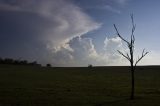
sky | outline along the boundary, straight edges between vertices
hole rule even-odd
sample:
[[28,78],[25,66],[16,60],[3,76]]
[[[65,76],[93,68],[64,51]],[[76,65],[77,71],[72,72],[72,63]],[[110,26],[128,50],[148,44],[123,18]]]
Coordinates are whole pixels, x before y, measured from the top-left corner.
[[119,54],[118,54],[117,50],[120,50],[124,53],[128,52],[128,50],[124,43],[116,34],[113,24],[116,24],[118,29],[120,33],[124,38],[129,39],[131,34],[131,30],[132,28],[130,14],[134,13],[134,20],[136,24],[135,39],[136,37],[135,46],[135,61],[141,54],[143,49],[149,52],[139,64],[140,65],[160,65],[160,48],[159,44],[160,36],[160,12],[159,14],[160,6],[160,0],[0,0],[0,58],[9,58],[26,60],[31,61],[36,61],[44,65],[48,63],[52,64],[52,66],[67,67],[88,66],[89,63],[95,66],[106,66],[129,65],[128,61]]

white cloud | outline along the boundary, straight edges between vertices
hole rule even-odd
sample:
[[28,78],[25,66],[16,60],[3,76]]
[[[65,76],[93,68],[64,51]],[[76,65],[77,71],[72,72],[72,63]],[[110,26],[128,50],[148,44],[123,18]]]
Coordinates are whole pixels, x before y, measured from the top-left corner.
[[114,37],[112,38],[106,38],[104,42],[104,47],[105,53],[107,56],[109,60],[109,65],[126,65],[126,60],[116,51],[119,50],[125,53],[126,51],[126,47],[125,49],[122,43],[122,40],[118,37]]
[[105,4],[102,5],[92,6],[85,7],[88,9],[94,9],[103,10],[107,10],[107,11],[119,14],[122,12],[115,7],[108,4],[103,5]]
[[[122,46],[122,40],[118,37],[114,37],[109,39],[107,37],[104,42],[105,46],[105,48],[111,47],[116,48],[118,49],[118,48]],[[112,49],[113,48],[111,48],[111,49]]]
[[[115,65],[126,65],[126,60],[118,54],[117,50],[123,50],[122,43],[121,39],[117,37],[113,38],[106,38],[104,42],[104,51],[101,53],[97,53],[96,49],[95,48],[91,38],[86,38],[76,37],[69,41],[68,45],[71,49],[62,48],[55,52],[53,56],[56,56],[54,61],[53,59],[53,62],[54,64],[59,63],[59,66],[86,66],[89,64],[95,65],[98,66]],[[56,59],[57,58],[59,59]]]
[[92,7],[88,7],[90,8],[93,9],[91,8],[96,9],[100,9],[109,11],[115,13],[120,14],[121,12],[122,7],[125,7],[128,3],[130,0],[109,0],[107,1],[103,0],[104,3],[103,4],[98,6],[98,5]]
[[[53,57],[55,61],[53,59],[53,63],[59,63],[60,66],[88,66],[86,65],[91,64],[96,65],[98,57],[99,57],[96,51],[92,42],[92,39],[90,38],[86,38],[76,37],[72,39],[68,42],[68,45],[70,49],[67,49],[62,47],[56,52],[54,52]],[[58,58],[59,59],[56,59],[54,58]],[[61,61],[62,60],[64,61]],[[65,62],[67,63],[64,63]]]
[[52,27],[46,31],[46,36],[42,39],[46,39],[46,41],[49,41],[48,45],[52,48],[51,49],[59,47],[63,45],[71,39],[78,36],[81,36],[87,33],[100,27],[100,24],[97,23],[91,19],[88,15],[81,11],[81,9],[73,4],[64,0],[59,0],[61,1],[55,1],[51,3],[46,4],[48,5],[43,5],[42,12],[45,16],[51,18],[51,20],[55,22],[57,25]]
[[[121,13],[121,8],[126,6],[126,3],[127,5],[130,0],[113,0],[109,1],[112,2],[103,6],[100,7],[103,9],[105,9],[111,12],[119,14]],[[115,4],[117,5],[112,5]]]
[[[33,40],[38,40],[42,42],[42,44],[45,44],[46,48],[41,49],[43,50],[38,50],[38,52],[43,52],[38,54],[34,53],[35,56],[37,56],[37,60],[42,62],[43,63],[49,62],[55,65],[56,66],[85,66],[89,64],[98,65],[121,65],[125,64],[124,58],[121,57],[117,52],[117,50],[123,50],[122,46],[122,42],[118,37],[112,38],[106,38],[104,42],[104,51],[101,53],[97,53],[91,38],[86,38],[82,37],[83,35],[100,27],[101,25],[93,20],[92,18],[85,13],[78,7],[71,2],[66,0],[16,0],[12,3],[8,3],[4,2],[3,5],[4,6],[2,10],[5,11],[9,11],[21,14],[21,13],[26,14],[25,16],[31,15],[33,17],[29,18],[25,17],[25,21],[20,21],[22,24],[30,26],[32,30],[29,34],[31,34],[31,36],[37,36],[35,37],[37,38]],[[117,12],[113,8],[108,6],[109,7],[105,7],[111,11]],[[32,50],[32,52],[36,49],[31,47],[28,51]],[[37,17],[40,17],[39,22],[37,18]],[[34,18],[34,15],[36,15],[36,18]]]
[[[6,11],[7,14],[11,13],[15,14],[11,14],[18,19],[19,19],[21,24],[16,27],[19,27],[19,33],[21,30],[21,25],[25,25],[25,31],[27,32],[22,32],[20,33],[25,33],[24,40],[27,36],[31,36],[30,40],[31,39],[36,40],[33,42],[39,41],[47,47],[45,48],[38,47],[42,53],[39,53],[39,55],[36,55],[38,59],[37,61],[41,61],[41,63],[50,62],[51,62],[58,65],[62,65],[62,66],[66,64],[66,62],[72,64],[71,60],[75,59],[73,52],[74,52],[78,53],[76,48],[70,45],[70,46],[66,43],[71,43],[72,39],[77,37],[81,38],[80,37],[89,32],[99,28],[101,25],[93,20],[93,19],[84,12],[81,9],[81,8],[72,3],[70,0],[20,0],[10,1],[0,0],[0,7],[2,7],[0,10],[2,11]],[[79,45],[84,52],[82,55],[88,55],[85,57],[92,57],[96,55],[96,53],[94,50],[91,39],[77,39],[77,44],[79,41],[81,45]],[[12,19],[11,18],[11,22],[16,20]],[[36,50],[33,47],[32,50]],[[34,57],[36,53],[35,51],[34,55]],[[55,61],[57,61],[58,59],[59,63]],[[27,29],[31,29],[31,31],[29,30]],[[29,51],[25,52],[28,53]]]
[[19,0],[11,1],[6,3],[4,0],[1,0],[2,4],[1,7],[3,7],[3,10],[18,11],[25,12],[29,12],[34,14],[38,14],[42,17],[49,21],[51,23],[46,28],[44,27],[41,31],[40,29],[41,34],[41,38],[39,38],[48,44],[46,45],[52,49],[53,49],[57,48],[64,44],[74,37],[79,36],[81,36],[86,33],[96,29],[100,27],[102,25],[96,22],[90,17],[85,13],[78,7],[69,1],[63,0]]
[[105,9],[112,12],[120,14],[121,12],[121,11],[109,5],[106,5],[101,8],[104,9]]
[[127,4],[130,0],[115,0],[113,1],[119,4],[119,5],[123,5]]

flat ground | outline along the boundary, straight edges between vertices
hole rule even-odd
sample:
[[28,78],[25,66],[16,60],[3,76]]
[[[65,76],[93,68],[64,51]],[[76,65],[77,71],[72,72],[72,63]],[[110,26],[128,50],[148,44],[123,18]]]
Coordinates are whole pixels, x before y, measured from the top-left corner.
[[145,106],[160,106],[160,67],[156,66],[138,67],[135,74],[136,100],[129,100],[131,86],[130,74],[129,67],[105,67],[83,68],[49,68],[28,66],[4,65],[0,65],[0,106]]

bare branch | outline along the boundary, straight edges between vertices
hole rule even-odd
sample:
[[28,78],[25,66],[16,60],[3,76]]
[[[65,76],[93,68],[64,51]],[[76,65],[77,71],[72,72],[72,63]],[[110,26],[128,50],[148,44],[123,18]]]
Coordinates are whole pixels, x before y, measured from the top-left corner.
[[145,50],[146,49],[143,49],[142,54],[144,54]]
[[132,26],[131,39],[131,43],[134,44],[135,40],[134,33],[136,28],[136,24],[134,24],[134,18],[132,13],[131,15]]
[[143,49],[142,54],[140,58],[138,56],[138,59],[135,64],[135,68],[136,66],[141,59],[146,56],[149,52],[145,52],[145,49]]
[[127,52],[127,56],[129,59],[130,61],[130,57],[128,53]]
[[135,41],[135,36],[133,34],[133,45]]
[[134,84],[135,86],[134,81],[134,72],[136,68],[136,66],[142,59],[142,58],[146,56],[149,52],[145,52],[145,49],[143,49],[142,54],[139,58],[139,55],[138,58],[135,62],[134,59],[134,50],[135,38],[134,33],[136,28],[136,24],[134,24],[134,19],[133,14],[129,15],[131,16],[132,25],[131,36],[130,40],[127,40],[122,37],[119,33],[119,32],[115,24],[114,23],[114,27],[118,36],[120,37],[120,39],[127,43],[128,49],[129,49],[129,53],[127,53],[125,54],[118,50],[117,51],[124,57],[128,60],[129,60],[131,68],[130,67],[131,71],[131,75],[132,79],[131,77],[132,81],[131,94],[131,99],[134,99],[134,90],[135,92],[134,88],[135,90]]
[[131,44],[120,35],[118,30],[115,24],[114,23],[114,27],[118,36],[125,42],[129,45]]
[[117,50],[118,52],[128,60],[130,61],[130,58],[128,54],[127,55],[127,56],[122,53],[121,51]]

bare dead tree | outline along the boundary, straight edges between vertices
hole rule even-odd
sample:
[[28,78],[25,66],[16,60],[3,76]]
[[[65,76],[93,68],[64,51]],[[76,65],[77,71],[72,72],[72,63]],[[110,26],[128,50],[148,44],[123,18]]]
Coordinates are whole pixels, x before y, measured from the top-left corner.
[[131,70],[131,95],[130,99],[133,100],[134,98],[135,87],[134,74],[137,64],[142,60],[142,58],[146,56],[146,54],[147,54],[149,53],[144,51],[146,50],[144,48],[141,55],[141,57],[138,57],[137,60],[134,60],[134,50],[135,38],[134,33],[136,28],[136,24],[134,23],[134,19],[133,14],[131,14],[132,28],[130,41],[123,38],[119,32],[115,24],[114,23],[114,27],[115,29],[117,34],[120,38],[122,40],[126,43],[129,50],[129,51],[130,52],[125,54],[118,50],[117,51],[130,62]]

